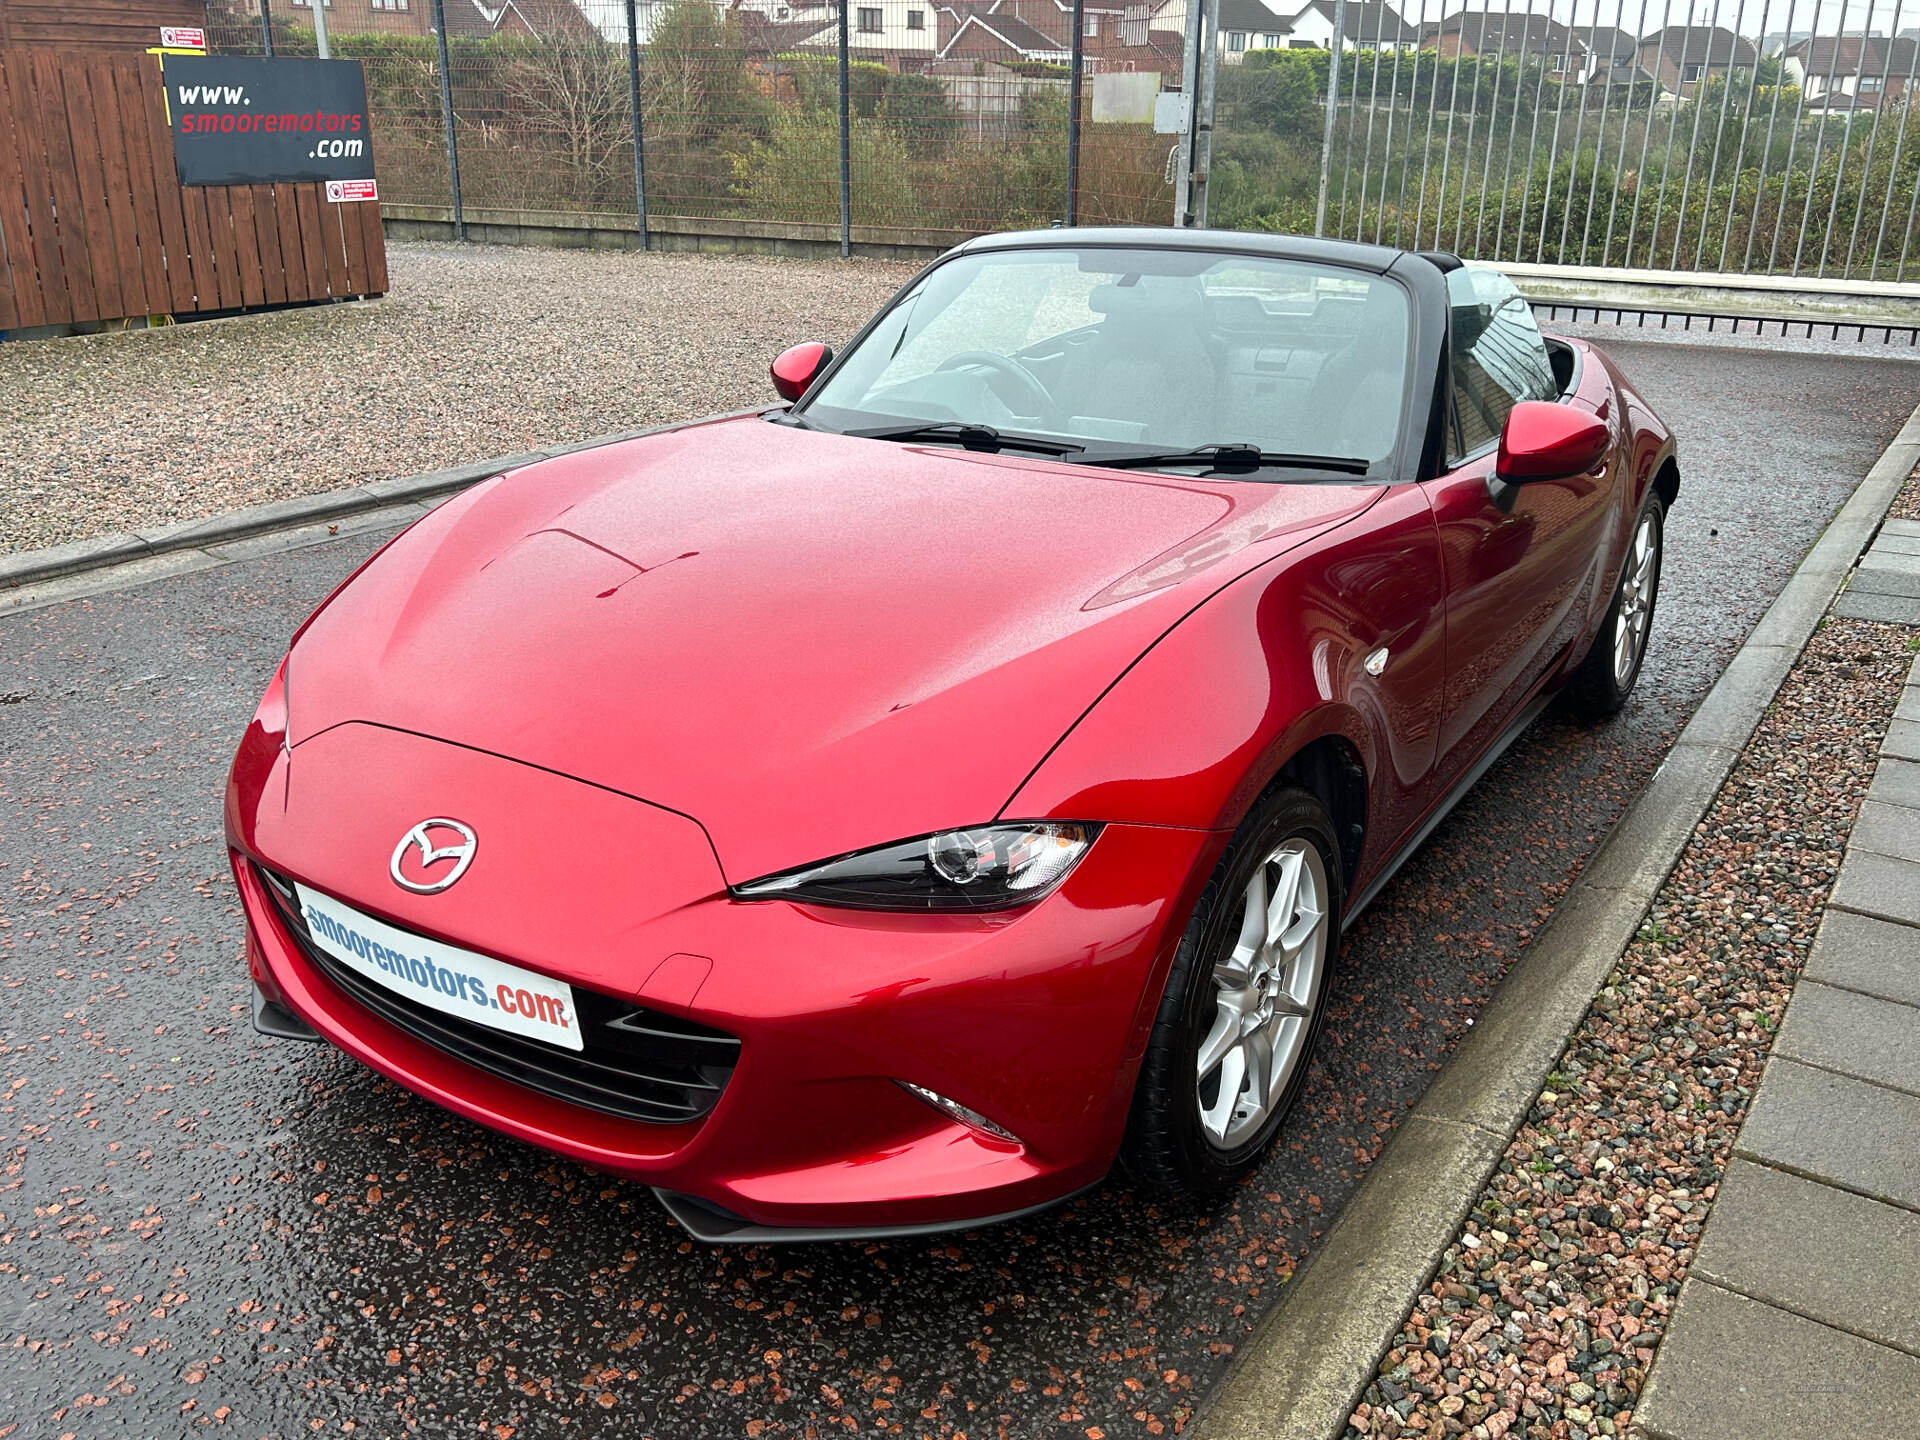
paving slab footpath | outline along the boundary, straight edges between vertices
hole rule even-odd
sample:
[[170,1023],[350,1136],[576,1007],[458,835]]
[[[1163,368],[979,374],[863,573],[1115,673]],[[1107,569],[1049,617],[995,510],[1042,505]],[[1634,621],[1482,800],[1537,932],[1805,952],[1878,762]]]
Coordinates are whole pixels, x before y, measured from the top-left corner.
[[[1653,1440],[1800,1440],[1820,1434],[1907,1440],[1920,1436],[1920,762],[1920,660],[1917,656],[1826,913],[1726,1173],[1635,1417]],[[1838,614],[1920,625],[1920,599],[1853,588],[1835,604]],[[1898,543],[1920,535],[1920,522],[1890,520],[1862,562],[1860,575],[1887,574],[1886,557],[1908,558]],[[1898,615],[1860,605],[1867,598],[1905,606]]]

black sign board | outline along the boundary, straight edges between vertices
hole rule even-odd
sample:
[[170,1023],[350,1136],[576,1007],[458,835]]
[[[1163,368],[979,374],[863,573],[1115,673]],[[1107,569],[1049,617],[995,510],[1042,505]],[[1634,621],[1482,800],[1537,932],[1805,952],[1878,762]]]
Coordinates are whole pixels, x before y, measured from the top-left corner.
[[363,70],[359,60],[170,56],[165,57],[166,95],[181,183],[190,186],[370,179],[375,176]]

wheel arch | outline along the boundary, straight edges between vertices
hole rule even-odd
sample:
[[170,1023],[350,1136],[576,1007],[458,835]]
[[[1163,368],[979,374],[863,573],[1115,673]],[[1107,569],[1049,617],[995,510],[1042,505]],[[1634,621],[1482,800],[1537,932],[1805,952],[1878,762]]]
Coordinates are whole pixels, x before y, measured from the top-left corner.
[[1314,797],[1328,813],[1339,845],[1343,894],[1352,895],[1367,834],[1369,789],[1367,764],[1358,746],[1345,734],[1333,730],[1303,744],[1278,766],[1270,786],[1290,783]]
[[1657,467],[1650,486],[1660,497],[1665,509],[1671,510],[1677,499],[1680,486],[1680,473],[1676,458],[1670,448]]

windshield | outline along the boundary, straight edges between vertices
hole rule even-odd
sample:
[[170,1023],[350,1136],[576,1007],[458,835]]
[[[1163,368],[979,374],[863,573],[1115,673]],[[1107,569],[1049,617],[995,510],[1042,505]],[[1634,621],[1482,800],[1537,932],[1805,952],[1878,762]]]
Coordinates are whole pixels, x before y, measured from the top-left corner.
[[1335,265],[1179,250],[1046,247],[962,256],[931,271],[895,303],[805,407],[805,422],[828,429],[874,433],[922,425],[990,428],[996,436],[1035,436],[1070,442],[1086,460],[1226,445],[1283,458],[1334,457],[1374,464],[1396,450],[1408,368],[1409,301],[1396,283]]

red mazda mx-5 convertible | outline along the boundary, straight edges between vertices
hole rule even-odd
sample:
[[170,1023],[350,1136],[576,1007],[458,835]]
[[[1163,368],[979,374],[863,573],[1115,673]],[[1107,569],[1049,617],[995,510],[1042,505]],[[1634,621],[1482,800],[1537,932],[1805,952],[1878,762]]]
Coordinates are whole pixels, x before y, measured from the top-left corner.
[[1140,1185],[1210,1193],[1252,1169],[1304,1085],[1340,934],[1473,781],[1552,698],[1598,718],[1623,706],[1642,667],[1678,474],[1670,432],[1599,349],[1544,337],[1507,279],[1449,256],[1257,234],[1059,229],[970,241],[916,277],[842,352],[801,344],[773,363],[783,407],[699,421],[535,464],[474,486],[394,538],[305,622],[239,746],[225,811],[261,1031],[330,1042],[411,1090],[505,1133],[649,1184],[693,1235],[717,1241],[906,1234],[969,1226],[1042,1208],[1102,1179],[1118,1157]]

